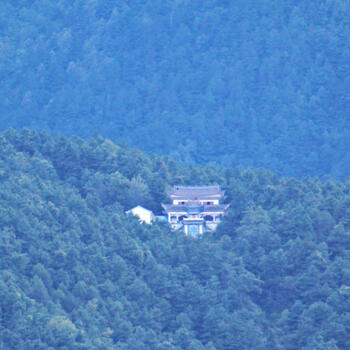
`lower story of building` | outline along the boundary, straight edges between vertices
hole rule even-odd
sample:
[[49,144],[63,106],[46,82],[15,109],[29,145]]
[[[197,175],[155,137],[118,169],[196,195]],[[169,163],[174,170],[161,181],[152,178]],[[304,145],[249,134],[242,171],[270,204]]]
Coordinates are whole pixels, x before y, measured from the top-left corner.
[[183,230],[186,235],[197,236],[201,235],[202,234],[207,231],[215,231],[220,221],[218,220],[214,222],[207,222],[203,220],[199,221],[192,221],[184,220],[181,222],[170,222],[171,228],[175,230]]

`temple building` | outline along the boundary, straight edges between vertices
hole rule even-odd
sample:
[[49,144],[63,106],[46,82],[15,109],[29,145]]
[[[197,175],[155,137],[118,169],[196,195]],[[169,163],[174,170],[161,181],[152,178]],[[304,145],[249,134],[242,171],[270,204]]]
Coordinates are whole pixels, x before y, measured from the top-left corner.
[[167,215],[169,223],[174,230],[178,230],[183,229],[186,235],[198,236],[205,231],[214,231],[223,216],[226,212],[229,206],[228,204],[221,204],[221,202],[224,198],[224,191],[221,190],[220,186],[174,186],[172,190],[168,192],[168,195],[173,204],[162,204],[163,209]]

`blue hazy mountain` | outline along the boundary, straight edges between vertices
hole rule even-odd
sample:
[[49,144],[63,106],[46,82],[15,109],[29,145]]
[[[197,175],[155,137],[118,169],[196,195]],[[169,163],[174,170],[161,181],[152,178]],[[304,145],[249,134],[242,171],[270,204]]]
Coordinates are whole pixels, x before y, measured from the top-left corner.
[[54,134],[89,136],[95,132],[114,140],[123,140],[148,152],[169,155],[186,164],[219,164],[227,166],[265,167],[284,175],[302,176],[306,175],[321,176],[329,174],[339,177],[349,176],[350,122],[349,65],[350,59],[349,22],[350,2],[342,0],[314,1],[243,0],[231,1],[89,0],[25,1],[3,0],[0,5],[0,97],[0,129],[29,127],[48,131]]

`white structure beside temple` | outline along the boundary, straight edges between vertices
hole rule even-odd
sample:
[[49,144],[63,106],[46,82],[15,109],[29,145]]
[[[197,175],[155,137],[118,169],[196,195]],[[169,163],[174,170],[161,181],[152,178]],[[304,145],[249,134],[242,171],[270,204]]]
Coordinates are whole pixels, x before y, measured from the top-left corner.
[[168,221],[172,228],[176,230],[181,229],[188,235],[197,236],[201,234],[205,231],[214,231],[221,219],[228,209],[229,205],[220,203],[224,198],[224,191],[221,190],[220,186],[174,186],[172,190],[167,193],[173,204],[161,204],[168,218]]
[[131,214],[138,217],[140,222],[143,222],[148,224],[152,224],[152,221],[154,221],[156,217],[155,216],[152,211],[149,210],[139,205],[127,211],[126,214]]

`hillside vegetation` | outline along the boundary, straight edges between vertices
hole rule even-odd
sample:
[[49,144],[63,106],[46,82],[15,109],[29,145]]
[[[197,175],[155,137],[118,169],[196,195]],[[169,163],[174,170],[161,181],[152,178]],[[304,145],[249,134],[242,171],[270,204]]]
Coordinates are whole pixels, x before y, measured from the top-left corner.
[[118,142],[122,140],[145,151],[171,156],[182,163],[205,165],[210,162],[224,166],[263,167],[285,176],[321,176],[330,174],[341,179],[350,175],[349,159],[350,133],[349,113],[350,109],[349,78],[350,44],[349,22],[350,2],[343,0],[234,0],[164,0],[61,0],[53,1],[31,0],[3,0],[0,4],[0,105],[0,129],[28,127],[48,131],[54,134],[90,136],[95,132]]
[[[182,168],[169,159],[146,155],[135,149],[118,146],[106,139],[52,138],[45,134],[25,130],[21,134],[10,130],[0,137],[0,349],[45,349],[217,350],[346,350],[350,348],[350,182],[284,179],[262,170],[240,171],[236,169]],[[165,200],[165,188],[174,184],[219,184],[226,192],[230,210],[215,234],[208,234],[197,240],[171,231],[165,223],[159,222],[151,226],[140,224],[136,218],[125,215],[123,211],[138,202],[158,212],[160,201]]]

